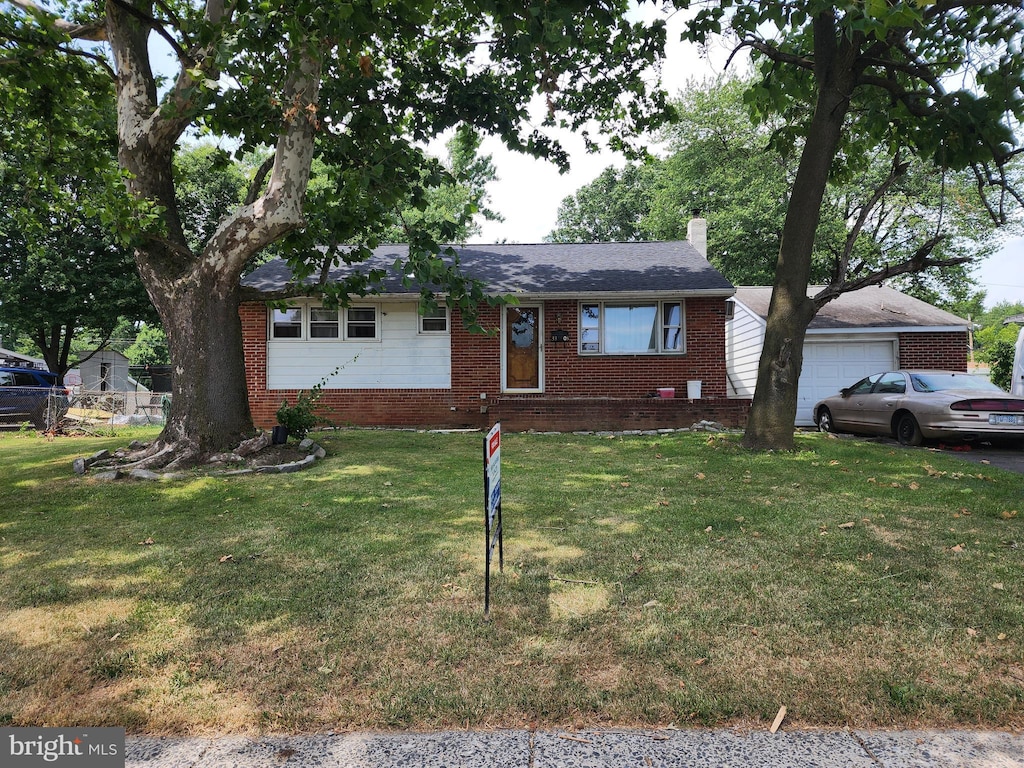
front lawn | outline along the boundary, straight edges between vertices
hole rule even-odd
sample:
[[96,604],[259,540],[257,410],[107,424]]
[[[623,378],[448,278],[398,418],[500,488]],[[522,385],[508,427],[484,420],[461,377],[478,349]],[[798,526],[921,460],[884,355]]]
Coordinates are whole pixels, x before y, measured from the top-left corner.
[[505,435],[501,452],[506,571],[493,579],[491,619],[484,620],[482,435],[341,430],[317,435],[329,457],[301,474],[230,478],[202,477],[171,483],[102,482],[71,474],[72,458],[125,444],[129,438],[57,438],[0,434],[0,725],[126,725],[130,732],[198,734],[372,728],[769,723],[784,704],[789,725],[1024,727],[1024,518],[1021,477],[926,450],[903,449],[812,434],[799,436],[796,454],[750,454],[733,437],[682,433],[652,437]]

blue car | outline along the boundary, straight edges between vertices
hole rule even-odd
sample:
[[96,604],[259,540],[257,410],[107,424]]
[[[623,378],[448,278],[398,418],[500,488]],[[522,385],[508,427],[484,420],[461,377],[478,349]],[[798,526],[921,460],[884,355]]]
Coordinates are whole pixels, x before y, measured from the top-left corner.
[[52,428],[67,413],[69,405],[67,389],[57,385],[57,376],[53,373],[32,368],[4,366],[0,366],[0,421],[18,423],[29,421],[38,429],[45,430]]

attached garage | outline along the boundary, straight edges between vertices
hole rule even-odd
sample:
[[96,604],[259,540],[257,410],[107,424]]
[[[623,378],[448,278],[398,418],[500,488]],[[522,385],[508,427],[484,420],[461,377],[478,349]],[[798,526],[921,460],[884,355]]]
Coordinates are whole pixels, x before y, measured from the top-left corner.
[[[888,287],[871,287],[845,294],[822,308],[809,327],[805,341],[803,365],[798,387],[797,426],[813,426],[812,408],[817,401],[872,373],[900,368],[925,368],[966,371],[968,354],[968,321]],[[771,292],[771,287],[739,287],[734,298],[735,309],[726,329],[726,357],[729,397],[753,398]],[[818,293],[820,287],[810,287],[809,294]]]
[[804,347],[803,366],[799,382],[796,426],[813,426],[813,406],[820,400],[835,393],[870,373],[898,368],[896,338],[863,340],[855,337],[836,337],[824,339],[809,335]]

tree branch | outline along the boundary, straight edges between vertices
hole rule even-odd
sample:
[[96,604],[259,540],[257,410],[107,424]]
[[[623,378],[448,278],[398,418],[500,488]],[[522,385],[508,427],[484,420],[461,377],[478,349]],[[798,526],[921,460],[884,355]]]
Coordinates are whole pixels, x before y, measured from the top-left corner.
[[744,47],[748,47],[760,53],[772,61],[779,63],[791,64],[804,69],[813,70],[814,66],[814,60],[808,58],[782,52],[762,39],[755,38],[742,39],[730,55],[730,59]]
[[[167,22],[153,17],[144,13],[134,6],[122,0],[108,0],[130,15],[134,17],[160,36],[172,48],[179,60],[187,62],[190,66],[195,64],[195,59],[185,51],[175,38],[164,28]],[[175,28],[179,28],[176,24]]]
[[110,75],[111,79],[116,81],[116,73],[104,57],[93,53],[89,51],[59,45],[58,50],[68,55],[75,56],[91,60],[100,66]]
[[259,196],[267,176],[273,168],[276,157],[275,155],[269,155],[263,162],[257,170],[255,174],[243,203],[243,205],[250,205],[254,203]]
[[843,251],[837,260],[836,268],[833,277],[833,282],[845,280],[851,256],[855,245],[871,213],[882,200],[894,183],[905,174],[909,166],[909,162],[900,162],[898,154],[893,160],[893,164],[887,177],[875,189],[870,200],[861,208],[853,225],[847,235]]
[[939,234],[930,238],[918,248],[911,257],[900,263],[883,267],[852,280],[844,280],[830,284],[811,299],[817,310],[840,295],[866,287],[880,284],[891,278],[902,274],[917,273],[932,267],[942,268],[970,262],[973,256],[966,256],[943,259],[934,259],[928,258],[936,247],[948,237],[944,234]]
[[[1004,202],[1005,196],[1009,195],[1017,202],[1019,206],[1024,207],[1024,193],[1017,189],[1007,177],[1005,166],[1005,162],[999,165],[998,178],[994,178],[986,163],[975,162],[970,166],[975,178],[978,194],[991,220],[999,225],[1005,224],[1008,219]],[[1000,190],[998,211],[989,200],[985,190],[991,187],[995,187]],[[1018,149],[1008,153],[1006,158],[1007,162],[1023,150]]]
[[96,21],[85,24],[68,21],[53,14],[30,0],[8,0],[12,5],[39,18],[46,19],[52,24],[54,28],[73,39],[96,41],[105,41],[107,38],[105,21]]
[[283,90],[283,100],[286,110],[274,157],[273,169],[264,194],[249,204],[241,206],[236,212],[224,220],[207,243],[202,254],[203,258],[227,259],[229,263],[226,272],[239,272],[252,255],[287,232],[303,224],[303,204],[310,172],[316,133],[319,128],[317,106],[322,72],[319,52],[311,50],[307,41],[301,41],[295,66]]
[[186,26],[180,20],[172,8],[162,0],[154,0],[154,3],[160,10],[170,21],[171,26],[181,34],[186,47],[191,48],[192,44],[191,39],[186,31]]

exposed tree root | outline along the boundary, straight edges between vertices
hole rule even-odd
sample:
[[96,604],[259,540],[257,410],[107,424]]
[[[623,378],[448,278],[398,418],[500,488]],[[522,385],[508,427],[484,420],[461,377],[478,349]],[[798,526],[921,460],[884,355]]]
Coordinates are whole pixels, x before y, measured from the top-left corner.
[[90,464],[90,466],[115,468],[122,471],[141,470],[172,472],[199,467],[209,464],[217,465],[233,461],[240,461],[257,454],[271,445],[270,433],[262,432],[256,436],[243,441],[232,451],[218,453],[204,452],[193,443],[186,440],[167,440],[161,437],[151,444],[129,453],[120,452],[112,458],[101,460]]
[[166,471],[174,471],[192,468],[204,463],[205,455],[193,446],[188,446],[175,451],[174,459],[161,467]]
[[173,459],[174,445],[158,441],[145,448],[127,455],[124,462],[118,462],[118,467],[122,469],[146,469],[161,468]]

